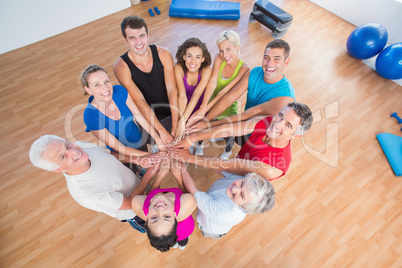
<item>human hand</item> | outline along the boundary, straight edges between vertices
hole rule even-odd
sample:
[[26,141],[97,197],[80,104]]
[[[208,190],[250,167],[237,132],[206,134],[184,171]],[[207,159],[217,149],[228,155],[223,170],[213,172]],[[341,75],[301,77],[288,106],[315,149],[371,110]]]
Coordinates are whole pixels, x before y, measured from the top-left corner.
[[160,169],[160,163],[154,166],[149,167],[143,176],[143,180],[146,179],[151,179],[154,175],[158,173]]
[[164,129],[163,130],[159,132],[159,135],[162,143],[166,145],[172,142],[173,140],[173,136],[168,132]]
[[200,121],[198,122],[192,126],[186,129],[185,134],[188,134],[186,135],[193,133],[198,132],[204,129],[208,128],[208,126],[209,126],[207,122],[203,121]]
[[155,153],[142,156],[139,157],[138,164],[139,165],[142,167],[147,168],[151,168],[149,167],[160,165],[161,161],[165,158],[167,153],[165,152],[158,152],[160,153]]
[[185,136],[182,140],[177,142],[178,143],[172,143],[170,148],[174,148],[178,149],[176,148],[183,149],[188,149],[192,146],[194,142],[187,136]]
[[161,177],[162,178],[166,176],[170,171],[170,161],[171,161],[169,156],[167,154],[161,162],[160,165],[160,169],[159,169],[157,177]]
[[173,143],[176,143],[180,141],[184,137],[184,133],[186,128],[186,124],[185,119],[186,118],[182,117],[179,122],[178,125],[176,132],[176,135],[174,140]]
[[194,112],[193,114],[188,120],[186,126],[188,128],[192,126],[194,124],[201,120],[205,117],[205,110],[201,108]]
[[192,158],[193,160],[194,155],[191,154],[188,149],[182,149],[172,148],[169,150],[169,154],[170,158],[183,162],[191,162]]

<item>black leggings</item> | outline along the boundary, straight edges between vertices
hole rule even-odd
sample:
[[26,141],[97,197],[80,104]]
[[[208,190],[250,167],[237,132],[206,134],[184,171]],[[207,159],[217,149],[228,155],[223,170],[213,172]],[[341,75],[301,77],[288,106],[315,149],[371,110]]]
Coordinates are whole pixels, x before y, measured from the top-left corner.
[[177,242],[179,246],[186,246],[189,240],[188,236],[187,238],[183,239],[185,240],[177,241]]
[[226,143],[225,153],[226,151],[227,153],[231,151],[234,145],[234,138],[235,137],[232,136],[228,137],[224,138],[224,139]]

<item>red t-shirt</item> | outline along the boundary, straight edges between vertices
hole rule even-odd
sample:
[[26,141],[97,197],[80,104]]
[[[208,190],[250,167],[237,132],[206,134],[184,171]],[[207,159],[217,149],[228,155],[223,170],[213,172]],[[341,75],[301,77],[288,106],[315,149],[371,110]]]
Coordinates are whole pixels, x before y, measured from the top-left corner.
[[237,158],[249,160],[253,160],[263,162],[284,172],[280,177],[284,175],[288,169],[290,165],[291,159],[291,148],[290,143],[284,148],[279,148],[273,147],[263,142],[262,139],[266,134],[266,130],[267,130],[273,118],[274,117],[266,117],[257,123],[253,132],[250,136],[247,141],[238,153]]

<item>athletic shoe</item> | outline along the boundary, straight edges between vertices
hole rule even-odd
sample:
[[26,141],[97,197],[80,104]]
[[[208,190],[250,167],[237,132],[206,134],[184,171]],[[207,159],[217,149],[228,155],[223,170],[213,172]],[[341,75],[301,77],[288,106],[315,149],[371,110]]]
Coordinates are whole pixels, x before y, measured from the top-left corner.
[[180,245],[176,242],[174,246],[172,246],[172,248],[176,248]]
[[202,143],[201,145],[197,144],[196,146],[196,150],[195,155],[202,156],[203,156],[203,150],[204,146]]
[[158,148],[157,144],[155,144],[151,146],[151,153],[158,153],[159,152],[159,148]]
[[220,141],[225,139],[223,138],[217,138],[215,139],[209,139],[210,142],[215,142]]
[[232,153],[232,151],[228,152],[224,151],[220,157],[220,159],[228,160],[230,157]]
[[181,250],[184,250],[186,247],[186,245],[182,246],[179,246],[180,251]]
[[194,144],[189,148],[190,154],[192,154],[194,153]]

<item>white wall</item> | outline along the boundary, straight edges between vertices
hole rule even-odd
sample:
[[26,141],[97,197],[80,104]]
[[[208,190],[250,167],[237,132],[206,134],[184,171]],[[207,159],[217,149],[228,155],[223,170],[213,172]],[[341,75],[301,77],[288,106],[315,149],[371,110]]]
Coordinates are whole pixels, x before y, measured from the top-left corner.
[[122,10],[131,6],[130,0],[0,0],[0,34],[1,38],[0,45],[0,54],[4,53],[36,42],[58,34]]
[[402,0],[309,0],[312,2],[324,8],[356,26],[359,26],[366,23],[377,23],[385,27],[388,33],[388,42],[392,44],[395,43],[402,42]]

